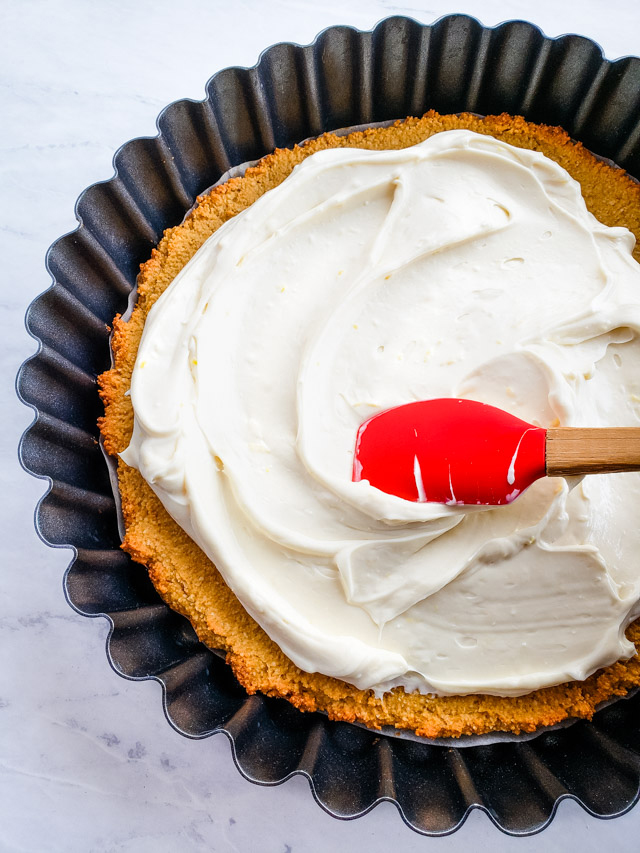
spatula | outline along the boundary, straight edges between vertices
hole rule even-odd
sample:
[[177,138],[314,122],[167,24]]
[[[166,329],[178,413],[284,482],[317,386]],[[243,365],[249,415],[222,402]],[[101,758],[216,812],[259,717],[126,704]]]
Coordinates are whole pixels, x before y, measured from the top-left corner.
[[381,491],[411,501],[459,504],[501,505],[511,503],[536,480],[545,476],[567,476],[640,470],[640,428],[599,428],[561,427],[545,429],[531,424],[491,405],[467,399],[440,398],[406,404],[378,413],[363,423],[358,430],[353,467],[353,481],[367,480]]

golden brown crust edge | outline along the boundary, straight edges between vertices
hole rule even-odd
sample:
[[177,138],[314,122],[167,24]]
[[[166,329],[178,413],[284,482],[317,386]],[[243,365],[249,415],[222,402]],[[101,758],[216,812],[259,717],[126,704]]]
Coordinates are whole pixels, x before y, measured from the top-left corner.
[[[118,460],[118,472],[126,534],[122,547],[137,561],[147,566],[155,587],[167,604],[190,619],[203,643],[226,650],[228,663],[248,692],[284,697],[301,710],[324,710],[331,719],[362,723],[375,729],[383,725],[409,729],[430,738],[480,734],[495,731],[530,732],[572,717],[591,718],[597,705],[640,684],[639,655],[601,670],[586,680],[538,690],[521,697],[500,697],[481,695],[439,697],[405,693],[400,687],[377,700],[371,691],[363,691],[331,677],[304,672],[295,666],[245,611],[206,556],[175,523],[138,472]],[[128,445],[133,425],[133,413],[127,392],[146,315],[153,303],[202,244],[221,225],[285,179],[296,164],[314,152],[328,147],[354,147],[384,149],[408,147],[442,130],[465,128],[496,137],[518,147],[539,150],[564,167],[581,185],[588,208],[603,224],[628,226],[638,241],[634,255],[640,261],[640,188],[625,172],[601,162],[559,128],[527,123],[523,118],[504,115],[482,118],[470,115],[443,116],[431,111],[421,118],[410,118],[386,128],[371,129],[339,137],[329,133],[294,149],[279,149],[264,158],[241,178],[233,178],[201,198],[182,224],[168,230],[148,261],[142,265],[138,283],[138,302],[128,323],[115,318],[113,340],[114,368],[98,378],[106,415],[99,421],[106,449],[114,456]],[[628,627],[627,636],[640,650],[640,622]]]

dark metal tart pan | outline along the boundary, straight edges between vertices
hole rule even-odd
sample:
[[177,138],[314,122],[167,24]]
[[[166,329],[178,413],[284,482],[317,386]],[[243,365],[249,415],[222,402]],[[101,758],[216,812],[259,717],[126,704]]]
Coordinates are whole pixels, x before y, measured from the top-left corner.
[[27,310],[27,328],[39,345],[37,354],[25,362],[18,376],[18,395],[35,410],[35,419],[22,438],[19,451],[23,467],[50,484],[36,511],[36,526],[45,543],[75,550],[63,583],[69,603],[84,616],[106,616],[112,625],[107,644],[108,659],[117,672],[131,679],[156,679],[162,684],[166,717],[178,731],[194,739],[224,731],[231,740],[236,764],[246,779],[274,785],[297,773],[306,775],[317,803],[336,818],[358,817],[383,800],[394,801],[407,825],[423,834],[448,834],[460,826],[472,808],[480,808],[507,834],[530,834],[549,824],[561,799],[571,797],[596,817],[612,817],[628,810],[640,796],[640,692],[602,708],[591,723],[582,721],[535,737],[474,746],[425,744],[298,712],[284,700],[246,695],[223,660],[200,643],[189,623],[162,603],[144,570],[120,550],[116,506],[95,423],[101,412],[95,377],[110,366],[109,325],[116,313],[125,311],[139,268],[166,228],[179,223],[196,198],[230,168],[327,130],[417,115],[427,111],[523,114],[530,121],[561,126],[588,148],[640,178],[640,59],[631,57],[609,62],[594,42],[573,34],[550,40],[531,24],[515,20],[490,29],[468,16],[450,14],[429,27],[404,17],[387,18],[368,33],[342,26],[326,29],[311,45],[277,44],[264,52],[255,68],[226,68],[208,80],[205,101],[180,100],[165,108],[158,119],[158,136],[129,141],[114,155],[115,176],[82,192],[75,208],[80,227],[52,244],[46,262],[54,282]]

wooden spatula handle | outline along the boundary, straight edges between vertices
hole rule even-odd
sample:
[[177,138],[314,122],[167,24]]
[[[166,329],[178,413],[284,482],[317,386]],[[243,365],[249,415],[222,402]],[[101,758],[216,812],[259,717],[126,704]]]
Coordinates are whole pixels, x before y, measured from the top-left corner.
[[546,471],[548,476],[565,476],[601,473],[625,472],[640,470],[640,428],[573,428],[562,427],[548,429],[546,439]]

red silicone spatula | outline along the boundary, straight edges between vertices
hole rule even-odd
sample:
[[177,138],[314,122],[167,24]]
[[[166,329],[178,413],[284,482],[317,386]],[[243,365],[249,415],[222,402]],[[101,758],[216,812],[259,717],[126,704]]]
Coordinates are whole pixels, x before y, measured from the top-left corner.
[[363,423],[358,429],[353,468],[353,481],[366,480],[381,491],[411,501],[463,504],[499,505],[510,503],[536,480],[545,476],[564,476],[640,470],[640,428],[543,428],[534,426],[498,408],[473,400],[441,398],[402,405],[377,414]]

